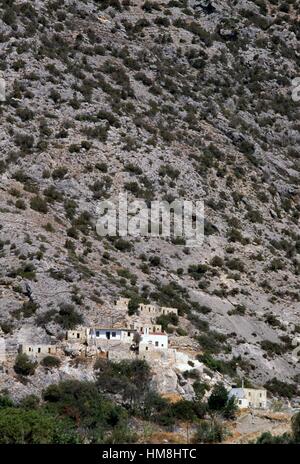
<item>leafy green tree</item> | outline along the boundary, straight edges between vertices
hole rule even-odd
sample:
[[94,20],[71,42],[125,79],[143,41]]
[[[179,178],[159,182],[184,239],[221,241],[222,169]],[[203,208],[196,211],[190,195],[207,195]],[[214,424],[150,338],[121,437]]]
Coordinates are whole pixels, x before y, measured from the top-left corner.
[[82,382],[75,380],[68,380],[55,385],[50,385],[43,394],[43,398],[47,403],[47,409],[52,412],[70,418],[76,425],[87,428],[95,431],[95,437],[102,430],[121,424],[126,415],[123,409],[118,406],[114,406],[110,401],[105,400],[94,383],[90,382]]
[[208,399],[208,406],[211,411],[222,411],[225,407],[227,403],[228,399],[228,393],[226,389],[222,383],[219,383],[214,386],[212,393]]
[[46,356],[42,361],[42,365],[49,368],[54,367],[58,367],[60,366],[61,362],[57,357],[51,356]]
[[260,435],[256,441],[256,444],[291,444],[292,442],[292,438],[290,434],[286,433],[282,435],[274,436],[269,432],[265,432]]
[[35,371],[37,364],[36,362],[32,362],[29,358],[25,353],[23,353],[18,355],[15,361],[14,369],[17,374],[24,375],[24,376],[33,375]]
[[79,442],[79,438],[67,421],[51,415],[45,412],[32,410],[25,410],[21,408],[4,408],[0,410],[0,444],[39,444],[62,443],[75,443]]
[[221,414],[224,418],[229,419],[234,419],[237,409],[236,401],[235,398],[229,398],[228,393],[226,389],[222,383],[217,383],[208,399],[208,407],[211,412],[217,412]]
[[197,401],[203,400],[202,399],[206,392],[209,388],[207,384],[198,380],[197,380],[193,383],[193,387]]
[[128,305],[128,313],[130,316],[136,314],[138,311],[139,306],[140,302],[139,298],[131,298]]
[[32,410],[34,409],[38,409],[38,408],[40,404],[40,398],[35,395],[32,394],[25,397],[20,401],[19,406],[23,408],[24,409]]
[[149,391],[145,397],[143,407],[143,417],[149,420],[159,421],[159,418],[158,420],[160,414],[165,412],[169,407],[169,401],[166,399],[162,397],[157,393],[153,391]]
[[236,398],[233,396],[230,398],[229,398],[224,408],[223,409],[222,414],[225,419],[232,420],[235,418],[238,407],[236,402]]
[[179,321],[178,316],[174,313],[169,313],[171,314],[162,315],[157,318],[156,321],[157,324],[161,325],[163,330],[166,331],[168,327],[169,324],[177,326]]
[[14,404],[10,397],[6,394],[2,394],[4,395],[0,395],[0,409],[10,407],[12,407]]
[[195,435],[193,441],[196,443],[221,443],[224,439],[226,434],[226,430],[221,422],[214,419],[209,421],[201,421],[198,427]]
[[98,362],[96,367],[97,371],[97,385],[99,389],[105,393],[122,395],[123,400],[131,410],[135,409],[141,411],[143,407],[144,398],[150,390],[150,380],[151,378],[149,365],[143,360],[139,360],[129,361],[125,360],[120,362]]
[[63,328],[67,330],[71,330],[75,328],[77,325],[82,324],[83,320],[83,319],[82,315],[78,313],[75,309],[73,305],[65,303],[64,303],[60,305],[60,309],[56,317],[56,322],[60,324]]

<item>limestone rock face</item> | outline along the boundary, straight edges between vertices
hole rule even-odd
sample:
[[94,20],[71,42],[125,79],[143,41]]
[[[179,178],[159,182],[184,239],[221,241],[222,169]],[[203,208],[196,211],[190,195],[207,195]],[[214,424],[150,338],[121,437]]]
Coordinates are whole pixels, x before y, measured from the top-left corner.
[[[132,312],[136,300],[180,309],[179,325],[171,328],[170,345],[180,351],[190,351],[193,358],[204,353],[213,353],[213,361],[237,364],[234,374],[261,386],[274,377],[288,383],[295,383],[300,366],[293,357],[292,339],[299,333],[300,296],[299,291],[300,256],[299,217],[299,90],[296,82],[299,75],[299,7],[297,1],[207,0],[182,2],[67,0],[57,9],[48,0],[29,2],[1,2],[0,93],[5,80],[5,94],[0,96],[0,324],[10,360],[15,357],[19,343],[46,343],[59,341],[69,327],[100,325],[105,328],[126,321],[126,312],[112,304],[119,296],[132,297]],[[205,236],[201,246],[187,247],[186,237],[162,237],[132,233],[123,237],[98,235],[99,203],[106,199],[118,206],[119,193],[126,194],[129,203],[140,199],[149,206],[152,200],[171,201],[175,199],[204,202]],[[178,388],[176,369],[182,372],[189,368],[185,359],[160,374],[165,389]],[[80,346],[65,348],[70,361],[80,355]],[[19,385],[11,372],[5,379],[25,391],[31,387]],[[137,219],[131,207],[128,219]]]
[[165,394],[170,393],[174,393],[177,391],[178,383],[178,378],[175,371],[171,368],[168,368],[160,369],[159,368],[155,370],[152,381],[152,385],[154,389],[160,393]]

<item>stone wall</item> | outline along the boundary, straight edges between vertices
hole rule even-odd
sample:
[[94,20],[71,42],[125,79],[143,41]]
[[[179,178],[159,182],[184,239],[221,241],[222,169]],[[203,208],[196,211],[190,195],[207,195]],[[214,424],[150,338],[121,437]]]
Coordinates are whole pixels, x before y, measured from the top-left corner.
[[41,344],[33,345],[29,345],[21,344],[19,347],[19,352],[22,353],[26,354],[29,356],[33,356],[37,358],[42,358],[46,356],[53,356],[57,355],[61,352],[60,351],[56,345],[45,345]]

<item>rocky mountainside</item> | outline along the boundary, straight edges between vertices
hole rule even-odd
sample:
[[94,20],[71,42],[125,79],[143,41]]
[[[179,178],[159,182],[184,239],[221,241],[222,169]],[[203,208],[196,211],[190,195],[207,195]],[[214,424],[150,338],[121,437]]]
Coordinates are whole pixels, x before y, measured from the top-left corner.
[[[1,134],[0,139],[0,323],[7,346],[19,342],[48,340],[79,324],[109,323],[124,315],[114,314],[112,303],[119,296],[131,297],[132,306],[141,301],[176,307],[180,310],[179,326],[172,327],[170,338],[172,346],[189,346],[209,368],[235,378],[243,377],[255,385],[262,385],[274,378],[287,383],[295,394],[300,371],[292,342],[300,333],[300,271],[299,102],[293,97],[293,80],[300,75],[299,20],[300,1],[296,0],[168,0],[76,0],[44,1],[2,0],[0,8],[0,76],[6,84],[5,101],[0,103]],[[96,233],[97,205],[100,200],[117,198],[120,192],[127,192],[129,199],[142,198],[146,200],[203,199],[205,203],[205,241],[201,248],[188,248],[182,241],[150,237],[101,237]]]

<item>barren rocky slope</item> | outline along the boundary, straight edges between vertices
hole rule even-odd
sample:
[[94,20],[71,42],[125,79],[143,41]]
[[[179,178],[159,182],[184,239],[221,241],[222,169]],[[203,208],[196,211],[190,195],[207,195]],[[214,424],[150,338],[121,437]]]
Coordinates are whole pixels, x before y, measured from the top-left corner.
[[[154,1],[126,0],[31,1],[3,0],[0,7],[0,73],[6,84],[6,100],[0,104],[1,131],[0,144],[0,323],[8,346],[28,340],[42,341],[63,333],[67,326],[80,321],[79,312],[85,325],[116,320],[111,308],[113,300],[120,295],[131,297],[133,301],[148,301],[179,308],[181,325],[190,337],[199,337],[189,341],[208,366],[261,385],[274,377],[291,384],[297,383],[300,374],[299,363],[292,357],[292,341],[300,331],[299,317],[300,303],[299,280],[300,262],[299,205],[299,103],[292,99],[292,80],[299,75],[299,1],[268,1],[186,0]],[[172,200],[177,197],[205,201],[205,242],[201,248],[188,248],[174,241],[155,238],[101,239],[95,231],[97,201],[116,197],[124,190],[132,198]],[[188,342],[184,332],[174,329],[170,342],[179,346]],[[31,290],[34,304],[27,298]]]

